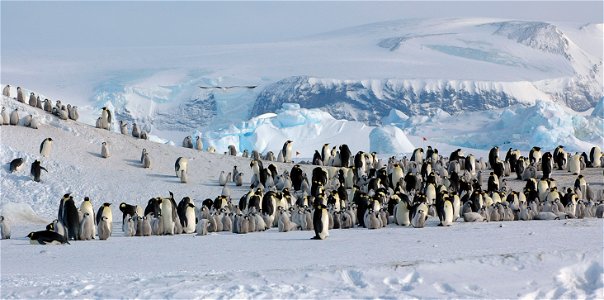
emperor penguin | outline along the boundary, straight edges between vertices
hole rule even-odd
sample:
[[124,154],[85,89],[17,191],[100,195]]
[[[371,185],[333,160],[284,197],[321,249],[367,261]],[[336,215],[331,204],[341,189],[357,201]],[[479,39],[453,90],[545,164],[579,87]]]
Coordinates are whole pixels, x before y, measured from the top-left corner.
[[413,161],[419,164],[421,164],[423,161],[423,148],[416,148],[413,152],[412,154],[411,161]]
[[44,111],[51,113],[52,111],[52,105],[53,107],[51,100],[47,99],[45,99],[44,102]]
[[66,194],[62,200],[63,207],[62,222],[66,227],[69,238],[75,240],[80,240],[80,219],[78,210],[75,205],[72,195]]
[[186,136],[183,140],[182,146],[185,148],[193,148],[192,139],[192,137],[190,136]]
[[26,161],[22,158],[17,158],[13,160],[10,163],[9,169],[11,173],[20,171],[24,165],[24,161]]
[[23,126],[28,127],[30,127],[32,120],[32,115],[26,115],[23,119],[23,123],[22,121]]
[[602,155],[600,147],[596,145],[597,146],[592,147],[590,151],[590,156],[591,166],[595,168],[598,168],[602,166],[601,163],[601,159]]
[[101,116],[99,121],[99,125],[98,127],[102,129],[109,129],[110,125],[109,117],[109,113],[106,107],[103,107],[102,109]]
[[234,178],[236,187],[237,186],[242,186],[243,182],[243,174],[242,172],[238,172],[236,176]]
[[399,203],[395,205],[394,211],[395,223],[401,226],[409,226],[410,224],[409,209],[409,205],[408,198],[404,196]]
[[496,163],[499,159],[499,148],[500,147],[496,146],[490,149],[488,156],[488,161],[491,168],[495,168],[494,167]]
[[464,221],[467,222],[482,222],[485,220],[484,218],[480,213],[476,212],[467,212],[463,214]]
[[80,205],[80,209],[79,207],[80,212],[84,213],[88,213],[92,218],[93,225],[97,224],[96,223],[96,220],[92,203],[89,197],[85,197],[83,202]]
[[163,225],[163,229],[160,229],[163,235],[174,235],[174,218],[175,208],[172,203],[170,199],[166,198],[162,198],[160,203],[161,207],[161,214],[160,218]]
[[322,152],[321,154],[323,166],[327,166],[331,158],[331,154],[329,144],[324,144],[322,148]]
[[27,236],[30,240],[30,244],[38,244],[43,245],[52,244],[56,245],[61,244],[69,244],[66,237],[53,231],[43,230],[44,231],[30,232]]
[[143,217],[143,227],[142,231],[143,236],[150,236],[152,232],[152,229],[150,221],[150,215]]
[[571,156],[567,164],[568,164],[568,171],[572,173],[574,175],[579,175],[581,172],[581,156],[579,153],[575,153],[577,154]]
[[10,118],[8,112],[7,112],[5,107],[2,107],[1,116],[2,114],[2,125],[9,125],[10,123]]
[[39,96],[37,96],[36,101],[36,108],[43,109],[43,104]]
[[186,171],[185,170],[181,170],[180,173],[180,177],[179,175],[181,183],[187,183],[188,181],[188,176]]
[[0,233],[1,239],[10,239],[11,237],[11,230],[10,225],[4,216],[0,216]]
[[136,138],[139,138],[140,136],[140,132],[138,127],[136,123],[133,123],[132,128],[132,136]]
[[329,214],[326,206],[321,203],[316,206],[313,216],[313,227],[315,232],[315,236],[311,239],[317,239],[322,240],[326,239],[329,235],[328,231],[329,225]]
[[3,96],[8,97],[10,97],[10,87],[11,87],[10,85],[6,85],[3,89]]
[[391,179],[390,184],[392,188],[396,188],[397,183],[403,178],[404,178],[404,173],[402,168],[398,163],[394,163],[392,168]]
[[110,227],[108,222],[108,218],[105,216],[103,217],[102,217],[100,222],[97,227],[98,235],[100,240],[106,240],[110,237],[111,233]]
[[44,139],[40,146],[40,154],[44,157],[49,157],[50,153],[52,149],[52,145],[53,139],[49,137],[49,138]]
[[442,225],[445,226],[451,226],[454,220],[454,212],[453,205],[449,198],[447,197],[444,201],[444,218],[442,221]]
[[151,161],[149,156],[147,152],[146,151],[143,155],[142,160],[143,168],[150,168],[151,166]]
[[202,136],[197,136],[196,139],[196,143],[195,148],[200,151],[204,150],[203,149],[203,143],[201,137]]
[[112,232],[112,219],[113,221],[112,214],[111,203],[104,202],[102,206],[101,205],[97,211],[96,218],[97,224],[100,223],[101,219],[106,216],[109,226],[109,231]]
[[187,171],[188,159],[184,157],[180,157],[176,160],[175,164],[175,168],[176,176],[180,178],[181,170]]
[[30,94],[29,101],[29,105],[33,107],[36,107],[37,101],[35,94],[32,91]]
[[291,140],[287,140],[284,144],[282,149],[283,157],[285,163],[291,163],[292,161],[293,143]]
[[186,208],[185,211],[185,225],[183,228],[184,233],[194,233],[196,229],[196,222],[195,205],[192,203],[188,203]]
[[38,129],[40,126],[40,120],[36,117],[31,117],[31,121],[29,127],[33,129]]
[[532,148],[529,153],[529,162],[537,165],[541,159],[542,157],[541,148],[536,146]]
[[128,134],[128,123],[121,120],[120,119],[119,125],[120,123],[120,130],[121,134],[126,135]]
[[220,186],[225,186],[227,182],[227,178],[225,174],[225,171],[221,171],[220,176],[219,174],[218,182]]
[[21,88],[22,87],[17,87],[17,100],[22,103],[25,103],[23,92]]
[[30,171],[32,177],[35,182],[40,182],[41,175],[41,171],[43,170],[47,172],[48,172],[47,169],[46,169],[40,165],[40,161],[36,160],[31,166]]
[[140,162],[143,163],[144,157],[144,156],[147,152],[146,148],[143,148],[142,153],[141,151],[141,155]]
[[14,108],[16,109],[12,111],[10,115],[10,120],[9,125],[14,125],[12,126],[18,125],[19,121],[19,119],[18,108]]
[[108,158],[110,155],[107,143],[106,142],[102,142],[101,152],[101,156],[104,158]]
[[416,228],[423,228],[425,225],[425,221],[427,220],[428,214],[428,206],[424,203],[420,203],[415,209],[415,213],[413,216],[411,221],[411,225]]
[[230,156],[236,156],[237,154],[237,150],[235,146],[233,145],[229,145],[228,148],[228,152]]
[[77,121],[79,118],[78,107],[76,106],[72,106],[72,108],[70,112],[69,113],[69,118],[72,120]]
[[83,214],[83,218],[80,224],[80,240],[87,240],[94,239],[94,222],[92,216],[87,212]]

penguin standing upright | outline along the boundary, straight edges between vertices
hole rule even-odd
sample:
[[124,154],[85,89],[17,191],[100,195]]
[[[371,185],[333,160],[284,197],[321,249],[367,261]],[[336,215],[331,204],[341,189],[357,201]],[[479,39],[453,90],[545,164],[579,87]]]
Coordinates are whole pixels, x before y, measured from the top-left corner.
[[36,107],[37,101],[35,94],[32,91],[30,94],[29,101],[29,105],[33,107]]
[[203,143],[201,137],[202,136],[197,136],[196,139],[196,146],[195,148],[200,151],[204,150],[203,149]]
[[291,140],[289,140],[285,142],[282,149],[283,157],[285,163],[291,163],[292,161],[293,143]]
[[316,239],[323,240],[329,236],[328,232],[329,224],[329,214],[325,205],[320,203],[315,206],[315,210],[313,216],[313,224],[315,235],[312,239]]
[[175,164],[175,168],[176,176],[180,178],[181,170],[187,171],[188,159],[184,157],[180,157],[176,160]]
[[226,179],[225,171],[221,171],[220,176],[219,174],[218,182],[220,186],[225,186],[227,182],[227,177]]
[[150,168],[151,166],[151,161],[148,153],[144,152],[146,153],[143,153],[142,160],[143,168]]
[[600,147],[596,145],[597,146],[592,147],[590,151],[590,157],[591,167],[598,168],[602,166],[601,163],[601,159],[602,155]]
[[581,156],[579,153],[575,153],[577,154],[571,156],[567,164],[568,166],[568,171],[572,173],[574,175],[579,175],[581,171]]
[[93,216],[88,213],[87,212],[83,214],[83,218],[80,225],[80,240],[87,240],[94,239],[94,222],[92,217]]
[[101,151],[101,156],[104,158],[108,158],[110,155],[107,143],[103,141]]
[[425,203],[421,203],[415,207],[414,212],[415,212],[412,218],[411,223],[413,227],[418,228],[423,228],[425,225],[425,221],[427,220],[428,214],[428,207]]
[[2,107],[1,116],[2,114],[2,125],[9,125],[10,121],[10,116],[9,118],[8,112],[7,112],[5,107]]
[[0,233],[1,239],[10,239],[11,237],[11,230],[10,225],[7,221],[4,216],[0,216]]
[[112,216],[111,203],[105,203],[99,207],[96,216],[97,225],[101,221],[103,217],[106,217],[109,225],[109,231],[112,232]]
[[21,88],[22,87],[17,87],[17,101],[22,102],[20,103],[25,103],[23,92]]
[[9,124],[14,126],[18,125],[19,121],[19,117],[18,110],[19,109],[15,108],[16,109],[11,112],[10,117]]
[[78,240],[80,239],[80,222],[78,209],[76,208],[75,203],[72,196],[68,194],[63,200],[63,218],[62,222],[66,227],[69,239]]
[[147,152],[146,148],[143,148],[142,151],[141,155],[140,162],[143,163],[145,153],[147,153]]
[[132,128],[132,136],[136,138],[139,138],[140,136],[140,132],[138,127],[136,123],[133,123]]
[[120,120],[120,130],[121,134],[126,135],[128,134],[128,123]]
[[106,240],[110,237],[111,233],[111,231],[109,226],[108,219],[106,216],[103,216],[100,221],[97,228],[98,234],[100,240]]
[[3,96],[8,97],[10,97],[10,87],[12,86],[8,85],[4,87],[3,90]]
[[91,217],[91,218],[93,225],[93,230],[96,223],[97,225],[96,220],[92,203],[89,197],[85,197],[83,202],[81,203],[79,211],[83,213],[88,213]]
[[44,157],[49,157],[52,147],[53,139],[49,137],[49,138],[44,139],[40,146],[40,154]]
[[48,172],[47,169],[46,169],[40,165],[40,161],[37,160],[32,163],[30,171],[32,177],[35,182],[40,182],[41,175],[41,171],[43,170],[47,172]]
[[546,179],[550,178],[550,175],[552,172],[554,164],[552,154],[549,152],[545,152],[547,153],[544,153],[541,160],[542,164],[542,167],[543,175],[542,179]]

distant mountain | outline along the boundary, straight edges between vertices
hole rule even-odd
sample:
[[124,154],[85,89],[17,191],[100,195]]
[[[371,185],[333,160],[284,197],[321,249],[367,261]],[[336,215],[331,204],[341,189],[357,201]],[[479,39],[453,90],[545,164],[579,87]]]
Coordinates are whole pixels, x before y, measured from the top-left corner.
[[[575,112],[584,112],[593,108],[603,96],[603,24],[574,24],[496,19],[407,19],[363,25],[290,41],[257,44],[123,49],[96,49],[53,51],[44,49],[44,55],[28,55],[27,51],[3,57],[2,80],[13,85],[30,86],[80,107],[83,120],[93,125],[104,106],[113,108],[118,119],[139,123],[150,129],[184,135],[192,132],[226,128],[267,112],[276,112],[286,103],[297,103],[302,108],[318,108],[338,118],[359,121],[375,126],[394,109],[410,116],[431,116],[443,111],[452,114],[468,111],[481,111],[503,108],[516,104],[533,104],[540,100],[554,102]],[[256,86],[252,89],[206,89],[217,86]]]
[[[547,100],[562,103],[576,111],[584,111],[594,107],[602,95],[602,25],[598,24],[570,27],[567,34],[562,28],[550,23],[541,22],[477,20],[473,19],[456,19],[452,20],[421,20],[378,23],[354,28],[321,36],[325,40],[346,40],[353,39],[364,42],[363,47],[383,50],[369,59],[378,62],[399,59],[409,59],[408,66],[417,69],[417,73],[402,79],[408,71],[401,69],[403,76],[376,80],[371,78],[350,80],[304,76],[292,76],[268,85],[260,92],[250,113],[253,116],[278,109],[284,103],[293,102],[307,108],[321,108],[340,118],[377,123],[394,108],[410,115],[432,115],[438,108],[452,114],[467,110],[471,111],[486,110],[505,107],[518,103],[533,103],[537,100]],[[579,44],[590,39],[601,41],[599,49],[588,43]],[[577,41],[572,40],[571,36],[577,36]]]

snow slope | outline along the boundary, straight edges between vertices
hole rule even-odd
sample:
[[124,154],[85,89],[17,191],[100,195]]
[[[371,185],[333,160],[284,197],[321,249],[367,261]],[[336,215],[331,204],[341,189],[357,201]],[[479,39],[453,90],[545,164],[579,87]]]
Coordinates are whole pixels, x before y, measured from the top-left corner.
[[[355,229],[330,231],[330,237],[324,241],[312,241],[310,232],[303,231],[280,233],[273,229],[266,232],[240,235],[224,232],[201,237],[189,235],[143,237],[124,237],[120,230],[118,203],[123,201],[133,204],[145,204],[150,197],[167,195],[168,190],[173,191],[177,199],[190,195],[198,205],[204,198],[214,198],[223,189],[216,183],[220,170],[230,171],[235,164],[246,174],[244,186],[249,184],[249,159],[207,153],[133,138],[71,121],[63,121],[10,99],[3,98],[2,104],[10,110],[15,107],[39,117],[43,124],[39,130],[18,126],[0,126],[0,158],[4,164],[16,157],[25,157],[27,162],[24,170],[9,175],[7,164],[0,169],[0,212],[12,223],[13,239],[0,241],[0,298],[381,298],[600,298],[604,297],[602,219],[514,222],[470,223],[456,222],[452,227],[437,227],[438,219],[431,218],[424,229],[405,228],[392,225],[380,230]],[[41,229],[56,216],[59,198],[66,192],[72,192],[78,205],[84,196],[89,196],[97,209],[101,202],[113,202],[114,231],[109,241],[79,241],[63,246],[34,246],[24,237],[28,232]],[[50,158],[40,159],[49,172],[42,174],[42,183],[35,183],[28,176],[28,165],[38,157],[39,144],[45,137],[52,137],[55,142]],[[180,156],[189,157],[189,183],[181,184],[173,172],[174,160]],[[585,174],[589,183],[597,190],[602,190],[602,169],[588,169]],[[147,148],[152,159],[152,169],[142,169],[139,161],[142,148]],[[556,171],[553,175],[561,186],[571,185],[575,176]],[[99,157],[101,141],[108,141],[113,156],[106,159]],[[234,199],[238,199],[247,189],[229,185]],[[510,186],[517,190],[524,183],[510,179]],[[281,172],[292,165],[276,164]]]
[[[27,49],[3,53],[2,80],[7,83],[35,88],[77,105],[95,115],[95,109],[109,105],[115,107],[117,116],[150,126],[154,131],[186,132],[221,128],[281,108],[283,103],[294,102],[305,108],[321,108],[338,119],[358,120],[375,125],[394,108],[411,115],[427,115],[439,108],[453,114],[462,110],[481,110],[507,107],[516,103],[533,103],[537,100],[554,101],[578,111],[590,110],[602,96],[602,24],[559,24],[543,22],[476,18],[472,19],[412,19],[368,24],[293,41],[273,43],[219,46],[116,49],[63,49],[59,51]],[[197,87],[242,86],[258,86],[252,89],[201,89]]]

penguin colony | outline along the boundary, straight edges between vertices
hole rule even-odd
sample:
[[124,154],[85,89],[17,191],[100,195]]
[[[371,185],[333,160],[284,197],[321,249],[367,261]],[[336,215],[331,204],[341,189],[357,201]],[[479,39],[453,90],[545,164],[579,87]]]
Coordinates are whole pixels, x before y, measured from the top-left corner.
[[[457,150],[450,155],[454,160],[439,155],[438,150],[428,147],[427,151],[421,148],[416,149],[410,158],[404,157],[399,160],[391,156],[385,165],[374,153],[357,152],[355,156],[339,162],[350,167],[328,168],[320,165],[324,157],[315,159],[316,165],[309,177],[298,163],[280,172],[274,164],[264,167],[262,160],[250,160],[251,178],[249,190],[236,202],[227,186],[235,184],[242,174],[236,166],[226,176],[222,170],[216,182],[224,187],[221,195],[200,201],[184,195],[178,203],[172,191],[168,196],[159,196],[149,199],[145,207],[122,203],[118,206],[122,214],[122,231],[125,236],[137,236],[191,234],[202,235],[224,231],[240,234],[265,231],[275,227],[280,233],[296,230],[314,231],[313,239],[323,240],[329,236],[329,230],[362,227],[373,230],[383,228],[390,224],[420,228],[424,227],[429,216],[439,217],[439,226],[450,226],[461,219],[467,222],[534,220],[552,220],[574,218],[604,217],[604,203],[601,194],[597,197],[582,175],[578,173],[573,186],[559,188],[550,171],[554,168],[571,170],[568,161],[548,159],[555,156],[547,152],[542,154],[536,146],[526,158],[517,150],[509,149],[504,159],[500,159],[498,147],[491,149],[487,162]],[[31,243],[48,244],[66,243],[70,240],[108,239],[113,233],[111,203],[103,203],[95,213],[90,199],[86,197],[77,209],[73,195],[66,194],[60,199],[58,217],[42,231],[30,233]],[[509,190],[506,181],[515,179],[526,182],[522,191]],[[180,157],[175,164],[176,176],[182,176],[187,168]],[[579,171],[596,166],[590,158],[577,167]],[[478,178],[481,173],[489,173],[486,188]],[[556,148],[557,156],[563,158],[563,146]],[[586,154],[576,154],[581,162]],[[533,175],[538,171],[542,173],[541,179]],[[594,147],[591,152],[597,154],[600,148]]]
[[[277,228],[281,232],[296,230],[314,231],[313,239],[326,239],[330,230],[358,227],[377,229],[393,224],[418,228],[424,227],[429,216],[438,217],[440,226],[449,226],[462,219],[467,222],[488,221],[547,220],[569,218],[604,217],[604,205],[601,191],[597,196],[580,173],[586,168],[601,168],[604,164],[600,147],[593,147],[589,153],[566,153],[563,146],[559,146],[551,153],[534,146],[525,158],[519,150],[509,149],[504,159],[500,158],[499,147],[490,149],[487,161],[465,154],[459,149],[451,153],[448,158],[439,154],[438,149],[415,149],[410,158],[398,159],[392,156],[385,162],[378,158],[376,153],[357,152],[354,156],[346,144],[332,147],[328,144],[315,152],[309,164],[316,165],[309,177],[298,163],[280,172],[272,162],[292,163],[293,142],[287,140],[276,156],[271,150],[263,156],[258,152],[244,150],[241,156],[250,159],[250,190],[237,200],[232,198],[229,185],[242,186],[244,173],[235,166],[232,171],[222,171],[217,181],[223,188],[221,195],[198,202],[186,195],[177,203],[173,193],[149,199],[145,208],[125,203],[118,205],[122,215],[122,232],[127,236],[190,234],[205,235],[212,232],[226,231],[241,234]],[[63,244],[71,240],[108,239],[113,233],[112,203],[103,203],[95,213],[90,199],[86,196],[77,209],[73,195],[65,194],[60,200],[57,218],[42,231],[28,234],[33,244]],[[573,186],[559,188],[551,175],[553,169],[566,170],[577,177]],[[98,128],[111,130],[113,117],[108,108],[103,108],[97,123]],[[175,164],[175,175],[187,184],[187,158],[179,157]],[[189,135],[183,142],[183,147],[203,151],[203,144],[199,135],[194,141]],[[48,137],[40,146],[41,157],[49,157],[53,140]],[[521,180],[526,183],[522,191],[513,191],[507,187],[507,180]],[[32,164],[31,174],[39,182],[41,171],[47,170],[37,161]],[[131,136],[146,139],[148,131],[141,129],[134,122]],[[1,216],[0,225],[3,238],[10,238],[10,227]],[[23,167],[24,159],[18,158],[10,162],[10,171],[15,172]],[[149,154],[144,148],[140,160],[144,168],[152,167]],[[3,109],[1,122],[17,123]],[[128,123],[119,121],[120,133],[128,135]],[[110,157],[108,145],[104,142],[101,149],[101,157]],[[239,154],[232,144],[224,154],[235,156]],[[10,97],[10,88],[5,88],[2,93]],[[215,148],[208,146],[207,152],[216,152]]]
[[[15,98],[11,94],[11,86],[9,84],[3,88],[3,96],[7,97],[11,97],[15,100],[54,115],[60,119],[65,120],[72,120],[77,121],[79,118],[78,108],[69,104],[66,105],[57,99],[54,106],[52,100],[46,98],[42,101],[39,95],[36,96],[35,93],[31,92],[27,101],[25,100],[24,93],[21,87],[17,87],[17,94]],[[0,125],[17,125],[20,123],[24,126],[38,129],[41,122],[30,114],[20,119],[18,107],[9,114],[3,106],[2,110],[0,114]]]

